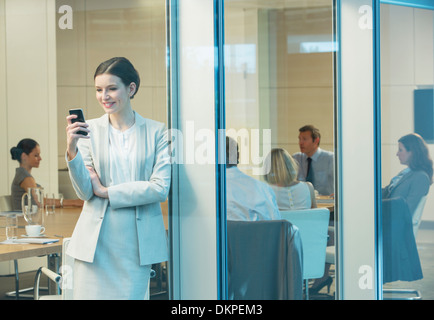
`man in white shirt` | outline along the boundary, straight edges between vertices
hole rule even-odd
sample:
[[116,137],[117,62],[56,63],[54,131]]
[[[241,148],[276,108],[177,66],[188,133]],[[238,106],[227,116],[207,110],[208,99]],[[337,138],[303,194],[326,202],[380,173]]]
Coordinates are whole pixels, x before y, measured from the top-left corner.
[[226,180],[227,220],[255,221],[262,220],[277,220],[281,219],[274,192],[268,184],[255,179],[240,171],[237,166],[238,162],[238,145],[236,141],[230,137],[226,137]]
[[299,129],[299,142],[300,152],[294,154],[293,156],[299,165],[298,179],[301,181],[310,181],[313,185],[320,195],[329,195],[334,194],[334,153],[319,148],[321,136],[319,130],[312,125],[306,125]]

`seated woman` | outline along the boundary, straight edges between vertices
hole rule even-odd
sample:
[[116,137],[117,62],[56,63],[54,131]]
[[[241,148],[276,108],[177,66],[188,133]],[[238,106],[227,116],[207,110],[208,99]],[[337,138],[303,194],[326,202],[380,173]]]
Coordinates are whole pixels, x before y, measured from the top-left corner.
[[317,207],[315,198],[314,189],[311,183],[297,180],[298,170],[298,166],[296,162],[288,152],[281,148],[274,148],[267,157],[266,162],[266,171],[264,178],[271,186],[275,193],[278,206],[281,211],[291,210],[308,209]]
[[[271,186],[275,192],[278,206],[280,211],[293,210],[308,209],[317,207],[313,185],[309,182],[297,181],[298,167],[297,163],[287,151],[281,148],[276,148],[271,150],[265,161],[265,168],[266,172],[264,178]],[[324,274],[322,278],[315,279],[315,281],[309,290],[310,294],[317,294],[323,287],[327,286],[329,292],[333,280],[329,275],[330,264],[326,264]]]
[[[16,171],[14,179],[11,188],[12,206],[14,210],[21,210],[21,199],[23,194],[30,188],[41,187],[35,180],[31,174],[32,168],[38,168],[41,160],[42,160],[40,153],[41,153],[39,144],[34,139],[24,139],[19,142],[17,146],[10,149],[10,152],[13,160],[17,160],[20,164]],[[59,198],[55,200],[56,207],[69,206],[75,206],[80,207],[83,205],[83,201],[79,199],[64,199],[62,202]]]
[[398,141],[398,150],[397,155],[401,164],[408,166],[391,180],[390,184],[382,189],[382,199],[391,199],[401,197],[407,202],[410,213],[413,214],[422,197],[427,194],[432,183],[433,171],[433,162],[431,158],[426,144],[422,137],[414,132],[401,137]]

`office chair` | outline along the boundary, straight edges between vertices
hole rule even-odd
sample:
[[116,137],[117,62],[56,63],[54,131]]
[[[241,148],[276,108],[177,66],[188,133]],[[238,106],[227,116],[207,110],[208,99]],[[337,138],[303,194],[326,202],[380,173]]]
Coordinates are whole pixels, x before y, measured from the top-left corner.
[[[62,246],[62,258],[61,273],[57,273],[45,267],[40,267],[37,271],[35,276],[34,287],[34,291],[33,296],[34,300],[72,300],[72,285],[72,275],[73,269],[74,259],[66,254],[66,250],[70,242],[70,238],[64,238]],[[40,277],[42,273],[46,275],[50,280],[54,281],[57,286],[61,288],[61,294],[51,295],[46,295],[40,296],[39,289]]]
[[[383,265],[383,283],[391,282],[400,280],[405,281],[414,281],[423,278],[419,257],[415,240],[420,223],[427,196],[421,197],[421,199],[411,218],[406,202],[403,198],[383,200]],[[388,298],[383,296],[385,300],[397,300],[401,299],[408,300],[421,300],[422,296],[419,290],[413,289],[383,289],[383,294],[395,294],[402,295],[406,294],[411,296],[400,298]],[[335,255],[335,246],[331,246],[326,248],[326,262],[334,265]],[[401,256],[407,257],[403,265],[399,258]]]
[[13,210],[12,205],[12,199],[11,195],[4,195],[0,196],[0,211],[11,211]]
[[413,229],[414,237],[416,238],[421,221],[421,219],[426,202],[427,198],[427,195],[426,195],[421,198],[421,199],[413,214],[412,219]]
[[235,221],[227,220],[227,226],[228,296],[228,300],[302,300],[303,295],[302,291],[303,283],[302,277],[303,265],[301,240],[299,230],[289,222],[284,220],[248,221]]
[[324,275],[324,271],[326,259],[326,251],[328,236],[328,228],[330,212],[327,208],[315,208],[313,209],[282,211],[280,212],[283,219],[285,219],[289,221],[299,229],[302,242],[303,252],[303,279],[305,283],[306,300],[309,299],[308,279],[320,278]]
[[[398,281],[415,281],[423,278],[423,275],[415,239],[413,219],[406,202],[403,198],[398,198],[394,199],[382,200],[383,232],[383,283]],[[384,289],[382,293],[411,294],[415,296],[400,298],[392,298],[390,299],[420,300],[422,297],[419,291],[414,289]],[[389,299],[385,296],[384,299]]]
[[[62,264],[60,268],[59,273],[54,272],[46,267],[40,267],[37,272],[35,276],[34,289],[34,300],[73,300],[73,276],[74,258],[66,254],[67,249],[71,238],[66,238],[63,240],[62,251]],[[48,295],[39,295],[39,288],[40,278],[41,274],[45,274],[48,278],[56,284],[60,290],[56,290],[62,294]],[[155,270],[151,269],[151,278],[155,277]],[[149,294],[150,290],[148,287],[148,295],[145,299],[149,299]]]

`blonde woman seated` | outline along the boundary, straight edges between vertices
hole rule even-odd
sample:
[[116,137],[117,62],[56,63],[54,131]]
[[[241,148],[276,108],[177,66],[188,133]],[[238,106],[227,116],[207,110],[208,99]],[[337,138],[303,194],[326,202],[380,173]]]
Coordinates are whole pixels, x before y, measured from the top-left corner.
[[298,166],[296,162],[288,152],[281,148],[274,148],[267,157],[265,166],[266,170],[264,177],[265,181],[267,181],[275,192],[277,203],[280,211],[293,210],[308,209],[317,207],[315,196],[314,189],[311,183],[297,180],[298,170]]

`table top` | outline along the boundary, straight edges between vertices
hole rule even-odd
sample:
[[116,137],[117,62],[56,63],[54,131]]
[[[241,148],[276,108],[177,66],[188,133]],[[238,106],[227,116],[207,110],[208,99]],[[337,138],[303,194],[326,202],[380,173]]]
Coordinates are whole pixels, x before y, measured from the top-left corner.
[[320,208],[328,208],[332,213],[334,210],[334,198],[329,196],[317,196],[316,199],[317,207]]
[[[62,249],[63,239],[71,236],[81,211],[81,208],[56,208],[55,213],[46,216],[45,223],[45,233],[48,238],[60,239],[57,243],[43,244],[0,244],[0,261],[5,261],[19,259],[36,256],[60,253]],[[25,227],[26,223],[23,216],[18,216],[18,237],[22,239],[21,235],[25,234]],[[7,239],[0,239],[1,242]]]
[[[72,207],[68,208],[64,208],[56,208],[54,214],[47,215],[45,218],[45,235],[51,239],[59,239],[58,242],[47,244],[0,244],[0,261],[6,261],[31,257],[59,253],[62,251],[63,238],[71,237],[82,208],[80,207]],[[20,236],[25,234],[25,228],[26,223],[22,215],[18,217],[18,238],[24,238]],[[167,230],[168,226],[168,206],[167,201],[161,204],[164,222]],[[6,240],[5,238],[0,238],[0,242]]]

